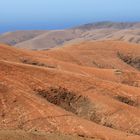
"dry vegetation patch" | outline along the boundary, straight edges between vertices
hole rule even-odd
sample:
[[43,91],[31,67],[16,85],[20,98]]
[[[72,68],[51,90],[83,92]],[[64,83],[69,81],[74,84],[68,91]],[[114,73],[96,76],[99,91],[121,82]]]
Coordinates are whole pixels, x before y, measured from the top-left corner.
[[134,67],[139,70],[140,70],[140,56],[134,57],[134,56],[130,54],[126,55],[122,53],[118,52],[117,54],[119,58],[125,62],[126,63],[132,66],[133,67]]

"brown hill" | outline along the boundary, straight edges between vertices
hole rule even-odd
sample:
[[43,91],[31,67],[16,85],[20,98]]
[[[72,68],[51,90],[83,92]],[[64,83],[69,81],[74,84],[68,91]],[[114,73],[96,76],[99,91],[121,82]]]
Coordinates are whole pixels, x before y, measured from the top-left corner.
[[[65,139],[76,140],[80,139],[117,140],[140,140],[140,135],[140,87],[139,59],[140,51],[140,46],[123,42],[111,41],[105,41],[95,42],[83,42],[76,44],[64,46],[60,48],[56,48],[46,51],[31,51],[16,49],[16,48],[4,45],[0,45],[0,105],[0,130],[16,130],[13,132],[1,131],[0,136],[4,138],[9,136],[8,140],[11,140],[11,136],[15,134],[15,139],[23,138],[24,139],[33,139],[33,138],[46,140],[47,138],[51,140],[50,136],[51,134],[52,139]],[[17,130],[21,132],[17,133]],[[34,133],[38,133],[35,136]]]
[[7,130],[3,130],[5,131],[0,131],[0,140],[75,140],[73,139],[78,140],[99,140],[97,139],[83,138],[79,136],[64,135],[60,134],[47,133],[43,133],[33,132],[31,133],[19,130],[13,131]]

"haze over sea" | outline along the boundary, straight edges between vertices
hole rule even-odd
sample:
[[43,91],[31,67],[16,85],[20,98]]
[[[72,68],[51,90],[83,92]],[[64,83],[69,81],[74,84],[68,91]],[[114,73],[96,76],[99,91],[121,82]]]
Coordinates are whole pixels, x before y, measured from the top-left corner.
[[[140,0],[115,0],[117,1],[109,0],[72,0],[68,1],[64,0],[42,0],[38,1],[32,0],[26,0],[22,1],[16,0],[9,1],[11,0],[5,0],[0,2],[1,7],[0,10],[0,33],[5,32],[19,30],[34,30],[55,29],[61,29],[68,28],[79,25],[94,22],[104,21],[125,22],[133,22],[140,21]],[[8,10],[11,9],[13,10]]]

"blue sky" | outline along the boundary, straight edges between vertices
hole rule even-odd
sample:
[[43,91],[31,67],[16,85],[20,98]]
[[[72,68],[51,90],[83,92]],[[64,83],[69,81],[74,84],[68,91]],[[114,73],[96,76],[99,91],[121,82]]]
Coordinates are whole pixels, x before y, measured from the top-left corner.
[[67,28],[78,25],[92,22],[103,21],[119,21],[123,22],[128,21],[132,22],[135,21],[140,21],[140,0],[0,0],[0,32],[19,30],[30,29],[60,29]]

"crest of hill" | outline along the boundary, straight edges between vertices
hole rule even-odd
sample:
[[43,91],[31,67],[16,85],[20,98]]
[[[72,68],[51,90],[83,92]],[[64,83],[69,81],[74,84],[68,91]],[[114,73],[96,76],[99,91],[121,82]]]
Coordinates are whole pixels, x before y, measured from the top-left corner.
[[123,30],[121,29],[133,29],[138,28],[139,30],[140,26],[140,23],[138,22],[131,22],[133,23],[129,22],[131,23],[127,22],[98,22],[94,23],[91,23],[79,26],[80,27],[76,27],[76,28],[84,30],[99,29],[103,29],[103,28],[107,29],[110,28]]

